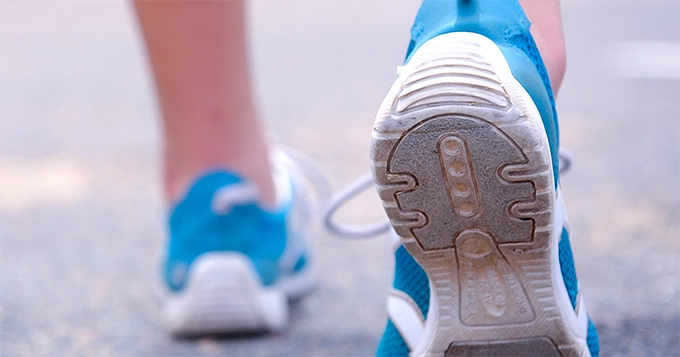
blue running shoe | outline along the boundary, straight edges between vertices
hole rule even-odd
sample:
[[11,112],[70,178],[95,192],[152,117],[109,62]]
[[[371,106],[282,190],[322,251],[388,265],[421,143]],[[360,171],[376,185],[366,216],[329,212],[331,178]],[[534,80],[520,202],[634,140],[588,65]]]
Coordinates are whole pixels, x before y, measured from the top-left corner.
[[575,273],[564,206],[559,185],[557,117],[548,75],[529,30],[529,22],[517,1],[479,0],[425,0],[416,18],[406,62],[379,109],[372,136],[371,149],[372,173],[385,209],[402,245],[397,248],[394,287],[388,301],[388,323],[377,353],[382,356],[488,356],[493,355],[598,356],[599,350],[596,330],[588,316]]
[[430,305],[430,290],[428,277],[425,272],[401,244],[398,237],[392,233],[395,256],[395,272],[393,286],[388,295],[387,301],[388,319],[386,328],[378,347],[377,356],[410,356],[419,344],[424,328]]
[[274,156],[275,167],[274,174],[278,197],[276,208],[270,210],[259,207],[257,186],[231,172],[217,171],[205,174],[194,183],[186,195],[175,207],[170,218],[170,235],[162,268],[162,314],[171,332],[182,335],[280,330],[286,326],[288,319],[288,300],[300,297],[312,289],[315,281],[310,268],[309,253],[306,237],[313,202],[309,184],[293,160],[280,152]]

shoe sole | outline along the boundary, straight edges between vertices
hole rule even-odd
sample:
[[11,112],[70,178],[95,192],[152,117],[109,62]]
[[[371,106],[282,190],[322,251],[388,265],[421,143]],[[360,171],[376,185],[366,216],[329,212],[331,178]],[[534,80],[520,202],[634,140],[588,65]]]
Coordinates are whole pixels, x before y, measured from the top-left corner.
[[287,326],[289,305],[288,299],[302,296],[314,287],[314,279],[310,272],[301,272],[294,277],[287,277],[274,286],[263,286],[254,267],[247,257],[237,252],[207,253],[199,258],[192,264],[187,286],[179,293],[164,292],[162,312],[167,326],[171,332],[177,335],[194,335],[214,333],[237,333],[267,331],[281,331]]
[[372,136],[371,149],[372,170],[379,194],[392,225],[406,248],[429,276],[432,297],[425,330],[413,355],[442,356],[534,355],[549,356],[590,356],[564,286],[558,262],[559,231],[555,224],[555,190],[548,140],[538,111],[530,96],[513,76],[501,51],[490,39],[475,33],[448,33],[434,38],[423,45],[406,65],[381,105]]

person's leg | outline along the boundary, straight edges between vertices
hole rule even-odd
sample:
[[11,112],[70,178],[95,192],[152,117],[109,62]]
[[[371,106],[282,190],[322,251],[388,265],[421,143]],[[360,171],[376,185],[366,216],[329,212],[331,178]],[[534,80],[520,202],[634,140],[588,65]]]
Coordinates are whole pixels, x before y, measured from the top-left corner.
[[551,84],[555,95],[559,92],[566,70],[567,61],[563,27],[559,0],[520,0],[523,9],[532,24],[531,29],[531,33],[536,43],[549,75]]
[[550,0],[424,0],[412,28],[406,62],[378,112],[372,138],[371,155],[374,178],[391,223],[401,242],[395,249],[396,262],[393,289],[388,299],[388,322],[377,352],[382,356],[588,355],[599,354],[596,330],[585,309],[576,278],[559,181],[558,159],[559,135],[553,95],[559,87],[567,67],[558,1]]
[[243,1],[136,1],[135,5],[155,78],[164,126],[166,192],[170,202],[169,235],[162,256],[159,290],[162,294],[161,313],[169,330],[178,334],[226,333],[282,329],[288,321],[288,300],[306,294],[315,285],[309,262],[309,248],[306,242],[311,196],[299,166],[280,151],[272,151],[270,163],[268,147],[253,104],[247,58]]
[[143,32],[156,83],[164,127],[165,149],[165,174],[167,194],[171,202],[177,200],[199,174],[214,168],[230,169],[253,181],[259,186],[262,203],[272,206],[275,196],[268,157],[266,139],[258,119],[251,92],[244,23],[244,1],[135,1],[139,22]]

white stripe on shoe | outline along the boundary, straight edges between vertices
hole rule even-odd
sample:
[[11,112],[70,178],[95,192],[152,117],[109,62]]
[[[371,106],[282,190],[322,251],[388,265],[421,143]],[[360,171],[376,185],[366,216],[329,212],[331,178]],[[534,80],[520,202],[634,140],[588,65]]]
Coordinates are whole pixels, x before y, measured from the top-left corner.
[[413,351],[420,341],[421,336],[424,328],[425,319],[415,301],[407,294],[392,288],[387,300],[387,305],[388,315],[394,325],[411,351]]

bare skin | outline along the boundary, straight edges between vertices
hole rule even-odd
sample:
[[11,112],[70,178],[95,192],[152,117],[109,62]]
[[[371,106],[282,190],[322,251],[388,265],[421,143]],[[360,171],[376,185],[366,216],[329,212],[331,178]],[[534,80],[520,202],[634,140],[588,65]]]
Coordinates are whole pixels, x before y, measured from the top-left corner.
[[558,93],[564,78],[566,71],[567,59],[560,5],[559,0],[519,0],[527,16],[532,23],[531,32],[546,66],[555,95]]
[[[161,108],[165,138],[164,149],[166,195],[169,201],[176,201],[199,175],[211,169],[219,168],[231,170],[255,182],[260,188],[262,203],[266,206],[274,205],[275,193],[268,156],[268,144],[257,114],[251,92],[251,84],[248,72],[247,49],[245,34],[244,4],[242,0],[220,1],[179,1],[135,1],[139,22],[144,35],[156,83]],[[546,65],[555,94],[559,91],[566,69],[566,56],[559,0],[519,0],[532,24],[531,31]]]
[[136,1],[135,6],[144,36],[156,83],[164,127],[164,149],[166,195],[171,202],[177,200],[197,176],[211,169],[226,168],[255,182],[260,188],[262,204],[271,206],[274,202],[275,193],[267,151],[268,145],[256,111],[251,92],[251,83],[249,77],[244,18],[244,1]]

